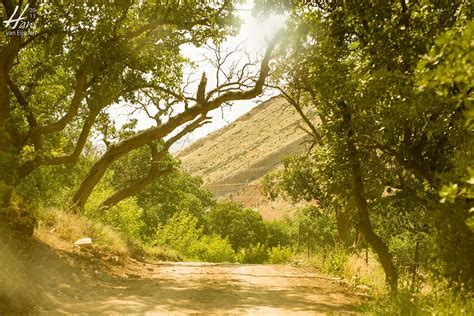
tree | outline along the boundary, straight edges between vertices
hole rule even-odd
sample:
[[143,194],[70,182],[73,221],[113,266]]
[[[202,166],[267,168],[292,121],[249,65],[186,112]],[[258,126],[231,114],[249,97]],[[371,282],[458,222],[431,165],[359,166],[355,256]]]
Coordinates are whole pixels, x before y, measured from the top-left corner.
[[[183,68],[188,62],[180,54],[180,46],[187,43],[199,46],[211,40],[218,42],[225,36],[234,32],[237,20],[233,14],[234,2],[225,0],[216,2],[188,1],[184,3],[139,2],[123,0],[111,3],[105,2],[47,4],[29,0],[28,5],[38,14],[27,16],[28,22],[35,22],[34,34],[1,35],[0,64],[0,190],[3,206],[9,206],[14,188],[41,166],[72,164],[78,161],[99,116],[106,113],[108,107],[119,102],[130,104],[133,111],[154,109],[157,122],[156,126],[139,132],[134,131],[115,143],[110,144],[104,154],[94,163],[72,198],[72,202],[79,210],[83,207],[94,187],[113,163],[130,152],[157,140],[161,140],[181,126],[194,120],[193,125],[209,111],[234,100],[250,99],[260,94],[269,71],[270,56],[275,42],[270,43],[259,72],[245,78],[228,77],[228,81],[206,92],[206,81],[204,75],[197,96],[188,95],[182,84]],[[13,1],[7,0],[2,2],[5,16],[11,16],[16,8]],[[253,84],[242,86],[239,80],[252,80]],[[143,107],[143,103],[151,103],[151,108]],[[20,3],[20,13],[27,6]],[[114,127],[115,121],[110,119],[109,126]],[[175,115],[181,105],[185,109]]]
[[[335,180],[343,176],[334,161],[330,158],[330,154],[324,146],[317,146],[312,150],[311,155],[295,155],[283,158],[283,169],[267,174],[263,179],[263,191],[269,198],[273,200],[280,196],[291,199],[294,202],[303,201],[317,203],[321,210],[333,215],[337,223],[338,237],[339,242],[347,246],[351,245],[349,236],[351,217],[351,209],[344,204],[346,200],[339,198],[340,192],[344,191],[344,187],[340,187],[340,182]],[[308,216],[320,213],[310,212]]]
[[[203,100],[203,103],[195,103],[192,107],[185,106],[185,111],[169,118],[167,122],[158,125],[133,135],[110,147],[106,151],[93,165],[72,198],[72,204],[81,210],[90,195],[90,194],[112,163],[122,156],[133,150],[141,147],[156,139],[161,139],[183,124],[194,119],[199,115],[204,114],[225,104],[232,101],[251,99],[261,94],[264,86],[265,80],[268,75],[270,70],[269,65],[272,51],[276,42],[276,37],[269,45],[267,49],[261,65],[260,71],[253,86],[249,88],[238,81],[234,87],[233,82],[234,78],[228,77],[227,82],[223,83],[219,86],[211,90],[205,95],[187,98],[189,100]],[[206,81],[206,77],[202,76],[198,91],[203,94],[207,91],[201,87]],[[171,104],[175,103],[179,100],[174,100]],[[170,111],[167,107],[165,112]]]
[[[155,237],[157,227],[166,223],[171,217],[180,212],[184,212],[191,215],[197,219],[200,226],[205,225],[204,211],[215,203],[210,192],[202,188],[202,178],[192,176],[181,168],[177,159],[168,154],[156,165],[150,157],[150,148],[143,147],[116,161],[108,171],[108,176],[103,180],[108,180],[106,184],[111,187],[114,193],[101,202],[96,213],[109,212],[113,205],[110,201],[119,195],[122,200],[129,199],[133,193],[137,205],[143,210],[141,218],[145,224],[141,233],[143,240],[149,240]],[[152,174],[153,180],[144,187],[143,183],[144,179],[149,179]],[[141,188],[136,191],[128,191],[127,188],[134,188],[138,186]]]
[[210,232],[219,235],[223,238],[227,238],[236,251],[243,248],[249,247],[250,245],[265,244],[267,238],[265,225],[261,216],[259,213],[251,209],[244,209],[233,202],[227,202],[225,203],[217,204],[206,213],[207,225]]
[[[217,7],[191,2],[179,6],[127,1],[82,4],[78,3],[46,4],[29,1],[29,7],[37,11],[35,35],[9,36],[2,34],[0,90],[1,96],[1,133],[2,181],[7,188],[2,196],[8,202],[12,188],[41,165],[56,165],[72,163],[78,159],[90,133],[93,124],[101,110],[118,100],[133,101],[136,91],[144,88],[159,92],[165,85],[167,89],[179,87],[183,59],[179,57],[179,46],[187,42],[199,45],[204,39],[221,37],[231,29],[233,4],[226,1]],[[3,9],[7,17],[13,15],[14,5],[13,1],[3,1]]]
[[[163,143],[158,151],[157,145],[153,142],[149,144],[151,155],[149,170],[146,174],[136,179],[136,174],[141,174],[143,169],[143,161],[137,162],[138,164],[134,174],[131,176],[135,179],[130,179],[127,184],[115,192],[101,203],[100,209],[107,209],[115,205],[121,201],[131,196],[138,194],[144,190],[158,178],[169,174],[174,170],[174,166],[172,164],[167,166],[161,167],[166,156],[170,156],[168,152],[169,148],[178,140],[191,131],[203,125],[207,117],[203,116],[192,123],[188,125],[175,135]],[[130,165],[128,165],[121,170],[124,172],[129,173]]]
[[[425,67],[421,61],[438,36],[450,29],[463,28],[472,17],[472,4],[465,2],[428,1],[424,2],[392,1],[381,3],[368,3],[357,1],[314,1],[309,4],[279,1],[260,1],[262,7],[291,11],[287,49],[281,53],[282,62],[274,81],[299,108],[295,109],[301,114],[301,108],[313,106],[321,122],[310,122],[315,128],[311,130],[321,147],[328,152],[328,156],[340,176],[331,179],[347,189],[334,192],[338,198],[357,211],[356,226],[378,255],[392,290],[397,288],[397,272],[386,244],[375,232],[373,225],[373,213],[384,211],[375,206],[386,198],[386,188],[393,188],[398,199],[409,199],[415,202],[423,201],[423,208],[413,207],[412,211],[429,210],[438,215],[424,218],[434,236],[440,227],[446,227],[445,234],[462,241],[460,258],[466,258],[474,246],[472,238],[457,222],[468,215],[465,199],[453,207],[450,216],[443,215],[443,208],[437,204],[437,193],[446,177],[458,175],[455,160],[472,158],[472,136],[465,128],[462,107],[447,106],[446,99],[440,97],[435,89],[419,89],[417,83],[417,69]],[[451,85],[446,94],[454,96],[470,96],[470,85]],[[444,271],[453,279],[462,278],[465,282],[473,279],[462,272],[455,274],[451,269]],[[473,267],[462,259],[454,263],[459,271],[467,271]],[[316,178],[325,179],[328,174],[316,174]],[[327,188],[318,184],[318,187],[327,193]],[[465,66],[466,58],[459,61]],[[457,231],[446,228],[455,226]]]

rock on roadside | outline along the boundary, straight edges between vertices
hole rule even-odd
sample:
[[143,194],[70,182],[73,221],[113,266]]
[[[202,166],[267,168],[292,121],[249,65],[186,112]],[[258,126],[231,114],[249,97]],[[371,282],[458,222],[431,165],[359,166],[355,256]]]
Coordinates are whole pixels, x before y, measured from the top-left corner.
[[83,248],[91,248],[92,246],[92,239],[87,237],[83,238],[82,238],[74,242],[74,246],[76,247]]

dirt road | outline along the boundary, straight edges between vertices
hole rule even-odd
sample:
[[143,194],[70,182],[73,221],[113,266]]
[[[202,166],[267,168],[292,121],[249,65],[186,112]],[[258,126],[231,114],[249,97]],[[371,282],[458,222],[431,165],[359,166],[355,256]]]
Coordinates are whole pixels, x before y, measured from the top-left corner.
[[163,315],[190,314],[213,315],[231,314],[236,315],[287,315],[356,314],[361,298],[333,279],[318,273],[315,269],[278,265],[216,264],[194,262],[169,262],[147,263],[113,253],[98,247],[87,249],[72,248],[68,243],[50,242],[46,243],[35,238],[8,238],[4,237],[0,242],[0,315],[130,315]]
[[71,288],[67,285],[62,285],[52,298],[58,304],[43,312],[86,314],[196,314],[275,315],[285,315],[356,314],[355,310],[359,300],[329,278],[320,275],[313,270],[280,265],[254,265],[191,263],[141,264],[129,269],[124,276],[112,278],[106,275],[100,275],[89,281],[89,286]]

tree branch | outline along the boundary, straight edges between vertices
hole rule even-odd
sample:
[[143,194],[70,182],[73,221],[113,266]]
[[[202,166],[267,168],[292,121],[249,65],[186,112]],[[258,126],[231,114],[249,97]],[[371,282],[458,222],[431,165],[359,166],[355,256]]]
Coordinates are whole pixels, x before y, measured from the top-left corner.
[[77,115],[81,102],[85,98],[88,85],[87,82],[87,77],[85,73],[82,69],[79,69],[76,74],[75,83],[75,91],[68,110],[66,114],[60,119],[58,121],[51,124],[40,126],[33,128],[27,133],[27,137],[32,137],[35,133],[40,134],[48,134],[63,130],[68,123]]
[[[26,112],[26,117],[28,124],[30,128],[35,128],[39,125],[30,107],[28,102],[23,94],[15,83],[8,77],[8,84],[10,88],[22,109]],[[37,133],[32,134],[32,139],[35,147],[35,151],[40,151],[43,147],[43,143],[41,135]]]
[[151,154],[152,158],[150,170],[147,175],[120,189],[104,200],[99,207],[100,210],[107,210],[125,199],[141,192],[145,189],[157,179],[169,174],[175,170],[173,168],[169,168],[162,170],[158,168],[159,163],[168,153],[169,148],[177,141],[185,135],[206,123],[207,116],[203,115],[202,116],[188,125],[181,131],[174,136],[167,140],[159,151],[156,150],[156,146],[151,145]]
[[100,111],[100,109],[97,109],[90,112],[84,123],[79,137],[75,147],[72,153],[66,155],[54,157],[45,157],[43,153],[37,154],[34,159],[26,162],[19,168],[19,177],[23,178],[29,175],[41,165],[54,165],[69,164],[77,162],[87,141],[90,131],[94,123],[96,118]]
[[158,126],[147,129],[125,139],[119,143],[111,145],[103,155],[94,163],[78,189],[75,193],[71,202],[77,209],[81,210],[94,188],[103,176],[112,163],[132,150],[139,148],[157,139],[161,139],[183,124],[195,118],[201,114],[206,113],[219,107],[229,101],[252,99],[262,93],[266,78],[269,74],[270,68],[269,64],[272,52],[276,44],[277,37],[268,44],[268,46],[261,64],[259,77],[253,88],[245,91],[231,91],[218,96],[214,99],[203,103],[198,103],[171,118],[166,122]]

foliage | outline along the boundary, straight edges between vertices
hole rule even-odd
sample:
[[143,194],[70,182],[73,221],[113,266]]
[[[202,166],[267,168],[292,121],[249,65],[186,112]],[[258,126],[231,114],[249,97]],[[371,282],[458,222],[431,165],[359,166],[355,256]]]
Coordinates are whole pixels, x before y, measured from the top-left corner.
[[244,248],[240,248],[240,249],[237,254],[238,261],[241,263],[256,264],[261,264],[267,261],[268,260],[268,256],[267,247],[262,244],[258,243],[256,244],[252,244]]
[[156,227],[167,222],[172,216],[181,211],[184,211],[195,216],[198,220],[201,226],[204,224],[204,210],[215,203],[210,192],[202,187],[202,178],[192,176],[184,170],[177,170],[170,174],[159,178],[145,190],[136,196],[137,203],[143,210],[143,221],[147,224],[142,233],[143,239],[150,239],[155,235]]
[[194,216],[185,212],[179,212],[172,217],[166,224],[160,226],[157,231],[157,242],[162,245],[169,247],[176,250],[188,259],[194,259],[212,262],[235,262],[235,253],[231,245],[228,240],[215,235],[211,236],[203,234],[202,228],[198,228],[198,219]]
[[347,251],[344,247],[340,246],[334,247],[328,247],[324,250],[326,251],[325,255],[325,259],[322,266],[322,271],[329,274],[336,275],[341,275],[344,270],[344,267],[348,259],[348,255]]
[[224,238],[228,239],[235,251],[248,247],[252,244],[265,244],[267,237],[267,233],[265,225],[261,216],[259,213],[251,209],[244,209],[234,202],[227,202],[217,204],[209,210],[206,214],[207,227],[211,234],[217,234]]
[[[472,105],[472,4],[468,2],[419,1],[389,1],[384,3],[352,1],[315,1],[310,4],[274,0],[257,2],[260,14],[282,10],[289,13],[287,44],[280,52],[280,67],[275,73],[273,85],[279,86],[288,102],[304,114],[311,108],[318,116],[308,124],[315,145],[308,156],[287,160],[284,171],[268,177],[267,186],[270,197],[282,191],[293,199],[317,199],[323,209],[357,210],[357,214],[351,216],[355,226],[365,231],[367,239],[379,256],[388,276],[398,274],[386,246],[393,237],[392,249],[403,251],[403,230],[412,238],[426,233],[430,262],[422,267],[454,282],[474,285],[473,278],[465,272],[473,269],[471,257],[474,247],[473,233],[466,224],[472,222],[472,200],[467,195],[470,190],[466,172],[474,160],[472,129],[469,125]],[[445,201],[453,201],[448,207],[439,203],[439,191]],[[372,238],[377,233],[382,240]]]
[[270,199],[275,200],[277,196],[284,194],[290,197],[294,201],[304,200],[309,201],[318,196],[317,192],[318,188],[316,178],[314,173],[316,173],[312,165],[312,161],[296,156],[291,156],[283,158],[284,171],[278,171],[265,175],[263,179],[263,188],[264,192]]
[[293,238],[297,243],[297,247],[299,250],[307,248],[306,249],[309,255],[316,250],[322,250],[328,247],[334,246],[336,242],[336,230],[333,218],[327,214],[321,212],[319,208],[312,206],[308,206],[299,210],[296,216],[291,223],[291,229]]
[[273,264],[281,264],[289,262],[292,257],[293,254],[291,248],[287,246],[277,246],[268,249],[268,261],[266,262]]
[[422,91],[429,89],[433,90],[439,97],[452,104],[457,108],[461,108],[465,113],[467,121],[467,125],[472,127],[474,120],[474,106],[472,94],[470,93],[474,86],[472,79],[474,72],[474,66],[472,62],[474,58],[474,44],[472,41],[474,34],[474,21],[470,21],[465,24],[461,22],[459,27],[453,27],[437,37],[435,43],[428,53],[421,60],[417,66],[417,86]]
[[265,244],[270,248],[282,246],[282,247],[289,246],[294,242],[292,239],[290,229],[288,222],[275,220],[273,221],[264,221],[266,233],[267,238]]
[[107,224],[123,232],[126,236],[130,236],[138,239],[145,223],[142,220],[142,209],[137,206],[136,200],[132,198],[122,202],[110,209],[106,211],[103,217],[103,221]]
[[142,219],[143,210],[138,206],[135,198],[128,199],[105,211],[99,210],[98,206],[102,200],[112,192],[112,191],[105,180],[94,192],[91,198],[86,206],[84,214],[93,219],[100,221],[105,224],[107,224],[120,231],[126,236],[134,238],[139,238],[142,230],[145,225]]
[[198,222],[197,218],[190,214],[184,212],[180,212],[176,214],[164,225],[159,226],[156,233],[156,239],[158,243],[169,247],[178,251],[187,257],[193,257],[194,253],[192,245],[200,239],[202,235],[202,229],[198,228]]
[[75,165],[55,166],[46,166],[37,170],[27,177],[18,187],[16,193],[20,199],[32,207],[41,208],[52,207],[61,208],[67,203],[73,190],[80,182],[83,175],[90,166],[92,157],[86,155],[83,159]]
[[219,236],[213,236],[203,235],[200,239],[195,241],[191,246],[192,252],[194,256],[200,260],[208,262],[234,262],[236,259],[235,252],[230,244],[227,239],[223,239]]
[[[1,208],[10,206],[13,196],[31,174],[43,167],[73,165],[82,161],[85,154],[94,161],[89,167],[70,198],[71,205],[78,211],[82,211],[91,193],[111,166],[120,159],[146,146],[152,147],[152,164],[148,166],[148,174],[140,179],[146,165],[121,169],[129,172],[118,173],[116,177],[132,186],[132,191],[122,187],[104,201],[103,207],[107,207],[142,190],[163,171],[155,163],[171,161],[170,167],[175,167],[168,151],[171,145],[191,131],[208,122],[206,113],[232,101],[252,98],[261,94],[265,80],[269,73],[269,64],[276,41],[270,42],[260,68],[254,63],[246,64],[241,71],[226,74],[226,82],[213,88],[208,89],[206,75],[202,76],[196,93],[184,77],[184,69],[195,69],[196,65],[182,55],[183,44],[197,47],[212,43],[218,45],[226,36],[234,34],[239,23],[234,8],[239,1],[218,1],[211,2],[189,1],[185,3],[156,3],[125,1],[118,3],[63,3],[56,5],[40,2],[20,3],[16,7],[9,1],[3,5],[2,14],[11,15],[30,9],[34,13],[25,17],[35,36],[13,31],[8,22],[2,29],[0,63],[4,81],[0,80],[0,157]],[[144,114],[156,125],[139,131],[137,118]],[[128,118],[123,123],[116,112],[119,103],[125,111]],[[105,148],[90,145],[91,137],[104,142]],[[160,143],[160,153],[153,146]]]
[[[101,203],[115,192],[134,183],[146,174],[153,163],[150,159],[150,150],[149,146],[134,151],[114,163],[92,195],[89,202],[86,206],[86,214],[97,214],[101,217],[105,213],[108,217],[121,216],[130,218],[132,211],[142,225],[138,230],[140,238],[148,242],[154,240],[156,235],[156,230],[159,225],[164,224],[174,215],[181,211],[191,214],[198,218],[201,226],[203,222],[203,215],[206,208],[214,203],[210,192],[201,188],[202,178],[192,176],[184,170],[179,168],[180,162],[168,154],[158,164],[158,168],[164,169],[171,168],[173,171],[156,178],[149,186],[134,196],[128,198],[111,208],[105,209],[100,209]],[[112,220],[117,223],[117,218]],[[123,212],[123,216],[117,214]]]

